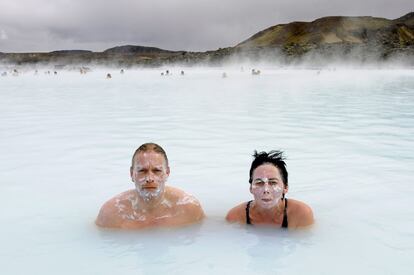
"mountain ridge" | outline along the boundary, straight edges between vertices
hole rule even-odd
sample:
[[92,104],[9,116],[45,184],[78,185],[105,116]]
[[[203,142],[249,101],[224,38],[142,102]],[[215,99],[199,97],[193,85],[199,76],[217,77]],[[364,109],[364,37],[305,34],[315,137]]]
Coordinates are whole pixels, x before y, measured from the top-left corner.
[[260,31],[234,46],[206,52],[173,51],[154,47],[135,45],[125,45],[112,47],[100,52],[96,52],[84,50],[62,50],[45,53],[0,53],[0,63],[21,65],[28,64],[89,64],[93,63],[105,65],[126,66],[161,66],[167,64],[181,63],[190,65],[201,63],[216,65],[235,60],[246,60],[254,62],[262,60],[287,64],[298,62],[304,59],[318,63],[322,58],[329,62],[337,59],[362,61],[377,60],[384,61],[397,57],[401,60],[414,66],[414,11],[395,19],[367,16],[330,16],[318,18],[310,22],[298,21],[275,25]]
[[[393,41],[397,38],[391,35],[396,34],[400,35],[398,38],[401,43],[414,44],[414,13],[409,13],[401,17],[393,20],[378,17],[364,16],[357,17],[357,16],[348,17],[342,16],[332,16],[319,18],[310,22],[297,21],[286,24],[280,24],[270,27],[255,34],[249,38],[236,45],[236,47],[242,48],[251,47],[264,47],[285,46],[291,44],[297,44],[301,45],[312,44],[316,45],[338,43],[354,43],[358,44],[371,43],[382,43],[383,40]],[[385,35],[387,37],[380,37]]]

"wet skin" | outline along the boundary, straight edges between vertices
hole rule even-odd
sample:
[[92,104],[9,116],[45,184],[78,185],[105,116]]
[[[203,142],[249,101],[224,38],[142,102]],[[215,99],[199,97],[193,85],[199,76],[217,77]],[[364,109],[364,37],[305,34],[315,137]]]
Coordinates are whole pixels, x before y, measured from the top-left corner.
[[135,189],[127,191],[118,195],[111,199],[103,205],[96,220],[98,226],[105,227],[131,229],[135,229],[155,227],[180,226],[197,222],[203,219],[205,215],[198,200],[192,196],[177,188],[165,186],[167,180],[170,172],[169,168],[163,156],[156,152],[150,151],[137,153],[130,171],[131,179],[135,185]]
[[[262,224],[271,225],[276,227],[280,227],[283,221],[284,203],[282,196],[288,192],[288,188],[283,181],[279,169],[272,164],[266,163],[259,166],[253,171],[252,182],[249,189],[254,198],[250,206],[250,219],[254,225]],[[287,212],[289,228],[296,228],[309,226],[314,223],[313,214],[311,208],[303,202],[289,198]],[[246,223],[246,208],[247,202],[243,202],[230,210],[226,217],[226,221],[233,222]]]

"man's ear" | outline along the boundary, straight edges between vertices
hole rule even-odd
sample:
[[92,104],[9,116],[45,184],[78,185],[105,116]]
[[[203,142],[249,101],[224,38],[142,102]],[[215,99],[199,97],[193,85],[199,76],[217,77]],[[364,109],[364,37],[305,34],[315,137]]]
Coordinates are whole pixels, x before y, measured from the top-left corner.
[[252,193],[253,195],[252,189],[252,185],[251,183],[249,189],[251,194]]
[[170,174],[170,170],[169,166],[167,166],[166,171],[167,176],[171,175]]
[[133,168],[131,165],[130,170],[130,175],[132,182],[133,180]]

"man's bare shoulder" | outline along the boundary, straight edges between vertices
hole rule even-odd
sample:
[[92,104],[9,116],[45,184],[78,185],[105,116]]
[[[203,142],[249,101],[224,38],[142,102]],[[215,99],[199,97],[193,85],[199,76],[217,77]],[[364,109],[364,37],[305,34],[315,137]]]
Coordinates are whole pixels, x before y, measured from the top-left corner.
[[117,195],[106,202],[105,202],[101,208],[97,218],[95,222],[98,226],[105,227],[120,227],[123,222],[123,218],[120,216],[120,212],[124,211],[128,211],[131,207],[131,201],[133,201],[135,194],[134,190],[128,190]]
[[178,188],[170,186],[166,186],[166,196],[169,200],[177,205],[184,205],[182,206],[189,205],[194,205],[201,206],[200,202],[192,195]]
[[181,211],[187,214],[191,219],[198,220],[202,219],[205,215],[200,203],[199,200],[192,195],[178,188],[170,186],[166,186],[166,196],[169,202],[177,208],[177,210]]
[[313,212],[310,206],[303,202],[298,200],[290,199],[289,198],[288,207],[289,226],[292,225],[295,227],[304,227],[312,225],[314,223],[314,219]]
[[241,223],[245,222],[246,218],[246,214],[245,211],[247,203],[245,202],[242,203],[236,206],[229,211],[226,216],[226,220],[229,222],[239,222]]

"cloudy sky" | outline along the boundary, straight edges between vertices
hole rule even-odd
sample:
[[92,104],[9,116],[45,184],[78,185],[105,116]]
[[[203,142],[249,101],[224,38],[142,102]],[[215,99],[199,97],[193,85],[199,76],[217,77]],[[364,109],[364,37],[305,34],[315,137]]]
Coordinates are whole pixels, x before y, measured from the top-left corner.
[[311,21],[320,17],[333,15],[356,16],[364,15],[394,19],[414,10],[414,0],[246,0],[115,0],[111,1],[97,0],[0,0],[0,52],[25,52],[48,51],[67,49],[82,49],[100,51],[115,46],[128,44],[159,47],[163,49],[197,51],[214,50],[220,47],[233,46],[261,30],[274,25],[296,21]]

